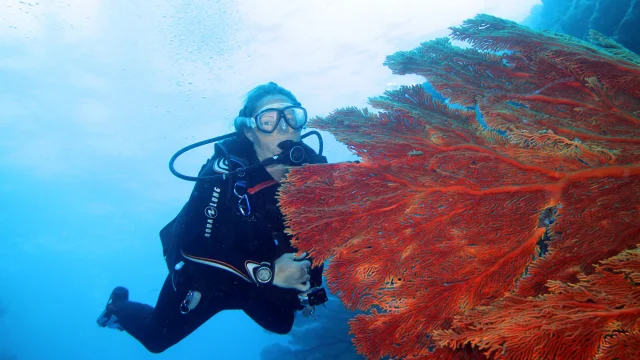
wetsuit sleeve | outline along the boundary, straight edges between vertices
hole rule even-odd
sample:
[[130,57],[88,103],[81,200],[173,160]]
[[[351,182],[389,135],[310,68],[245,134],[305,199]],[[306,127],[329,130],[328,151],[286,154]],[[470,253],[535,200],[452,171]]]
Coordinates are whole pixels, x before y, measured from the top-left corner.
[[[248,282],[256,282],[253,276],[253,268],[261,263],[245,258],[234,245],[233,212],[233,201],[238,201],[232,191],[230,179],[219,176],[214,178],[198,180],[185,207],[178,217],[175,228],[179,229],[182,242],[181,253],[186,260],[219,269],[233,274]],[[202,167],[199,176],[214,176],[224,174],[218,170],[221,159],[215,156]]]

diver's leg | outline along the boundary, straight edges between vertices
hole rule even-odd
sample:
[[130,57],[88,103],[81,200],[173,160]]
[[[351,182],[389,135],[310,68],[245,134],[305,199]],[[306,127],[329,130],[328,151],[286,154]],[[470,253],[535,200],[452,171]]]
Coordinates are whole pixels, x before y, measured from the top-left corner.
[[116,316],[121,327],[144,345],[150,352],[159,353],[167,349],[180,341],[191,333],[222,309],[215,304],[201,304],[186,314],[181,314],[180,307],[189,290],[186,286],[179,287],[177,291],[173,288],[170,277],[167,278],[159,295],[155,309],[149,305],[128,301],[114,302],[111,311]]
[[281,305],[275,303],[252,300],[243,304],[242,310],[258,324],[266,330],[282,335],[287,334],[291,331],[294,321],[295,310],[291,308],[288,304]]

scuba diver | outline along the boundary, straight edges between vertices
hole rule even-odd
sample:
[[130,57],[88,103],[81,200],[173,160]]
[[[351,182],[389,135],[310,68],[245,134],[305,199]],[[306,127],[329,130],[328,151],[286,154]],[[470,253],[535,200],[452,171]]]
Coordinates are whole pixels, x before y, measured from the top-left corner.
[[[321,142],[318,153],[302,142],[301,132],[307,121],[307,113],[291,92],[270,81],[250,91],[243,107],[234,121],[235,133],[194,144],[181,150],[170,160],[170,169],[176,176],[196,182],[189,199],[176,217],[160,231],[164,254],[169,270],[155,307],[129,300],[129,290],[119,286],[113,290],[104,310],[97,320],[98,325],[126,331],[153,353],[159,353],[179,342],[220,311],[233,309],[242,310],[264,329],[279,334],[288,334],[293,326],[295,312],[301,310],[305,316],[313,315],[314,307],[328,300],[322,284],[323,265],[311,269],[311,262],[306,253],[296,255],[299,251],[291,246],[289,235],[285,234],[284,220],[277,203],[276,193],[290,166],[328,162],[322,154],[322,140],[319,134],[312,130]],[[180,154],[198,146],[216,141],[214,154],[202,167],[197,177],[184,176],[173,169],[173,163]]]

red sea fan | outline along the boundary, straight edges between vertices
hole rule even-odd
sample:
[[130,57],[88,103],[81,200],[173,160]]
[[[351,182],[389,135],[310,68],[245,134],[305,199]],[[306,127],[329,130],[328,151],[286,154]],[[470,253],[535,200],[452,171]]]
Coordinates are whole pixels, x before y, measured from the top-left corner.
[[[281,191],[281,205],[296,246],[313,254],[316,264],[330,259],[327,274],[329,285],[348,307],[368,311],[351,322],[358,351],[368,357],[451,358],[451,352],[497,357],[500,337],[480,331],[466,334],[473,325],[463,317],[481,309],[492,309],[487,316],[507,317],[506,295],[525,301],[548,292],[546,285],[580,281],[595,272],[593,264],[640,244],[640,97],[640,68],[632,56],[620,56],[624,51],[599,37],[596,45],[562,36],[538,33],[502,19],[481,15],[454,29],[453,38],[470,41],[475,48],[459,49],[444,38],[424,43],[417,49],[389,56],[386,63],[396,74],[414,73],[426,76],[435,88],[460,106],[449,106],[433,100],[421,86],[405,87],[369,101],[380,112],[375,114],[353,108],[338,109],[325,118],[312,119],[312,126],[332,132],[364,160],[359,163],[316,165],[293,169]],[[638,336],[632,331],[622,333],[610,331],[605,340],[574,338],[618,351]],[[536,355],[506,350],[499,354],[505,358]],[[448,342],[439,337],[445,333],[459,337]],[[551,295],[543,301],[550,307],[555,298]],[[478,346],[463,351],[462,344]],[[506,50],[499,54],[482,50]],[[551,330],[557,318],[545,327]],[[567,353],[557,358],[571,358]]]
[[548,286],[551,293],[535,298],[525,298],[511,294],[486,307],[481,306],[466,312],[457,319],[456,325],[466,331],[438,331],[436,335],[442,344],[453,347],[470,343],[496,358],[537,359],[640,359],[640,338],[638,334],[640,327],[640,289],[637,282],[640,278],[640,247],[602,262],[591,276],[579,275],[577,284],[567,284],[556,281],[549,281]]

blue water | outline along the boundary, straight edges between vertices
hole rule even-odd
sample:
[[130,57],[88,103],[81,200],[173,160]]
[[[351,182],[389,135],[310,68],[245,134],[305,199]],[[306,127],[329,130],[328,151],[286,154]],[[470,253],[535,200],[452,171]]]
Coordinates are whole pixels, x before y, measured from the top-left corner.
[[[157,234],[162,227],[176,215],[191,191],[192,184],[171,176],[166,165],[173,152],[190,143],[228,132],[246,92],[257,85],[273,80],[292,91],[313,116],[326,114],[343,106],[366,106],[367,97],[380,95],[389,84],[415,84],[425,80],[416,76],[394,76],[381,64],[388,53],[415,48],[421,42],[448,34],[447,28],[482,12],[522,21],[537,0],[527,0],[513,6],[511,0],[431,2],[375,1],[353,6],[339,1],[307,1],[304,6],[283,1],[150,1],[146,2],[85,0],[36,2],[0,0],[0,239],[3,246],[0,268],[0,358],[31,359],[258,359],[261,348],[274,342],[287,342],[287,337],[268,334],[242,313],[230,311],[219,314],[185,340],[160,355],[152,355],[127,334],[97,327],[95,321],[114,285],[127,285],[133,300],[154,304],[166,271]],[[210,146],[190,153],[176,165],[184,173],[194,173],[212,150]],[[325,152],[331,162],[354,159],[347,149],[325,134]]]

